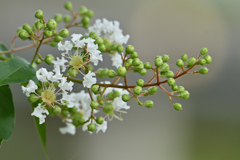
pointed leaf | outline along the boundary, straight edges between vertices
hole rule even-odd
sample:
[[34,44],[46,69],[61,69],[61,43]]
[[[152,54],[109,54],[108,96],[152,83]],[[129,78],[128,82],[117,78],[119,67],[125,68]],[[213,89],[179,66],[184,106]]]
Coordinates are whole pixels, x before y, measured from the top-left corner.
[[[0,52],[7,51],[8,51],[7,47],[1,43],[0,44]],[[2,55],[8,58],[12,58],[11,54],[4,54]]]

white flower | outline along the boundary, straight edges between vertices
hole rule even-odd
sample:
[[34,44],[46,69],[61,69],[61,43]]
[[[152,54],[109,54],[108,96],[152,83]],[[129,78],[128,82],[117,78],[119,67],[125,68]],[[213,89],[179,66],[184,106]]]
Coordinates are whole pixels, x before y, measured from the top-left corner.
[[116,97],[112,103],[115,107],[113,108],[117,111],[118,111],[122,109],[127,109],[125,110],[130,109],[130,105],[129,107],[126,102],[123,101],[121,97],[117,97],[117,99]]
[[59,84],[59,88],[60,87],[62,91],[66,92],[66,89],[68,91],[72,91],[72,87],[74,84],[72,81],[68,82],[67,83],[67,79],[68,78],[64,77],[61,79],[61,83]]
[[96,76],[95,73],[94,73],[90,71],[89,70],[88,74],[87,74],[82,78],[84,79],[83,82],[83,86],[89,88],[94,84],[98,81],[97,80],[95,77],[92,76]]
[[101,129],[104,134],[107,129],[107,121],[105,121],[100,125],[101,124],[96,124],[96,129],[97,129],[96,133],[98,133]]
[[47,82],[50,78],[51,80],[51,78],[53,74],[53,72],[49,72],[45,69],[47,68],[40,68],[36,73],[37,79],[41,81],[42,82]]
[[30,93],[35,92],[36,89],[38,89],[38,87],[35,83],[34,81],[30,80],[27,86],[26,87],[22,86],[23,93],[26,94],[27,97],[31,96],[30,95]]
[[39,103],[37,107],[35,107],[33,113],[32,112],[31,116],[34,116],[39,118],[39,124],[41,124],[45,122],[46,115],[50,114],[49,113],[47,109],[43,109],[40,103]]
[[112,65],[116,67],[117,68],[120,66],[122,66],[122,60],[121,55],[116,52],[112,57],[111,59],[112,61]]
[[70,133],[68,134],[74,135],[76,131],[76,127],[72,124],[70,123],[66,123],[67,126],[65,127],[59,128],[59,131],[63,134]]
[[53,65],[54,63],[54,68],[59,68],[59,66],[62,70],[63,73],[66,69],[65,63],[68,62],[63,56],[61,59],[57,57],[57,58],[56,62],[55,60],[52,60]]
[[64,46],[61,41],[60,43],[59,41],[58,46],[58,50],[63,51],[67,51],[65,52],[69,53],[67,52],[71,50],[73,46],[70,41],[65,41]]
[[75,43],[81,39],[82,35],[83,34],[75,34],[75,33],[71,35],[72,39],[70,40],[74,43]]

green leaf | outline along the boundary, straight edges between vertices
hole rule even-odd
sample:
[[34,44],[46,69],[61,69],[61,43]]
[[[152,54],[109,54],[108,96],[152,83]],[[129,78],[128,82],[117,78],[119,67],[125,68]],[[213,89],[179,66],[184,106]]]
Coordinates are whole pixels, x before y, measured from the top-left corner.
[[[0,52],[7,51],[8,51],[7,47],[3,44],[1,42],[0,45]],[[2,55],[8,58],[12,58],[12,55],[10,54],[4,54]]]
[[26,82],[30,80],[31,79],[36,82],[38,81],[36,77],[36,69],[32,66],[29,63],[29,62],[24,59],[20,57],[15,57],[5,61],[0,61],[0,86],[8,84],[14,84]]
[[11,90],[10,91],[9,85],[3,85],[5,86],[0,86],[0,145],[3,140],[8,140],[10,139],[13,132],[15,121],[15,116],[14,107]]

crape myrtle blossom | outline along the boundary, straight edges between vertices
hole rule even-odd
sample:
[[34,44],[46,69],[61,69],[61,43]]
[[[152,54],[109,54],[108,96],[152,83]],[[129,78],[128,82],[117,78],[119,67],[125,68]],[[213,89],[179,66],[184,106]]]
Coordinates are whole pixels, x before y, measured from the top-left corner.
[[116,52],[115,54],[114,52],[114,56],[113,54],[111,59],[112,61],[112,65],[116,67],[117,68],[120,66],[122,66],[122,62],[123,62],[120,54]]
[[83,82],[83,86],[89,88],[94,84],[98,81],[97,80],[95,77],[92,76],[96,76],[95,73],[94,73],[90,71],[89,70],[88,74],[87,74],[82,78],[84,79]]
[[36,89],[38,89],[38,87],[35,83],[34,81],[30,80],[27,86],[26,87],[22,86],[23,93],[26,94],[27,97],[31,96],[30,95],[30,93],[35,92]]
[[49,114],[48,110],[41,106],[41,104],[38,104],[38,106],[34,108],[34,110],[32,114],[31,115],[39,118],[39,124],[43,124],[45,121],[46,115],[50,115]]

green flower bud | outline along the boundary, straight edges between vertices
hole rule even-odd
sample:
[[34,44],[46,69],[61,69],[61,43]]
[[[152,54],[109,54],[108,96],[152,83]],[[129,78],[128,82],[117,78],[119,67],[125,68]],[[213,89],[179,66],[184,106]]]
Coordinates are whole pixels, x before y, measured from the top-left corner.
[[36,62],[38,64],[42,63],[41,62],[41,59],[37,59]]
[[45,29],[44,34],[46,37],[51,37],[52,35],[52,31],[48,30],[46,30]]
[[93,85],[92,84],[91,89],[94,94],[98,94],[99,92],[99,85]]
[[88,10],[88,11],[85,15],[89,17],[90,18],[92,18],[94,16],[94,12],[92,10]]
[[162,56],[159,56],[159,55],[154,58],[157,59],[159,58],[162,59]]
[[39,10],[35,12],[35,17],[38,19],[42,19],[44,15],[44,12],[40,10]]
[[117,48],[119,44],[115,43],[111,45],[110,50],[113,51],[117,51]]
[[97,97],[98,102],[101,98],[101,96],[99,94]]
[[104,122],[104,118],[103,117],[99,117],[96,119],[96,123],[101,124]]
[[112,95],[113,99],[117,97],[120,97],[121,95],[119,91],[114,91]]
[[114,105],[111,103],[106,103],[103,109],[103,111],[107,114],[108,114],[114,109]]
[[78,70],[74,69],[75,68],[71,68],[68,70],[68,74],[72,77],[76,77],[78,73]]
[[175,74],[171,71],[169,71],[165,74],[166,78],[170,78],[174,77]]
[[187,63],[187,64],[189,67],[195,64],[196,63],[196,59],[193,57],[189,59]]
[[198,63],[203,66],[204,65],[206,64],[206,60],[204,59],[200,59]]
[[168,64],[166,63],[165,63],[161,66],[160,70],[161,68],[161,72],[168,72],[170,68]]
[[32,103],[37,102],[35,101],[39,100],[39,97],[33,93],[30,93],[30,96],[28,98],[29,102]]
[[75,106],[72,108],[68,108],[69,113],[71,113],[73,115],[77,113],[78,108]]
[[63,18],[61,14],[57,14],[54,16],[54,20],[58,23],[61,22]]
[[96,124],[90,123],[88,126],[88,131],[93,132],[96,130]]
[[97,109],[99,105],[100,104],[96,101],[92,101],[90,105],[92,109]]
[[136,86],[136,88],[135,86],[133,90],[134,94],[139,95],[142,93],[142,87],[138,86]]
[[106,48],[106,47],[103,43],[102,45],[98,45],[98,50],[102,52],[105,52]]
[[179,111],[182,110],[182,105],[179,103],[174,103],[173,105],[175,109],[175,110]]
[[67,14],[64,18],[64,22],[67,23],[69,23],[71,21],[71,17],[68,15]]
[[106,67],[105,70],[104,68],[101,72],[101,75],[105,77],[107,76],[108,70]]
[[126,48],[126,54],[132,54],[135,50],[135,49],[132,45],[128,45]]
[[83,24],[82,28],[83,26],[83,28],[88,29],[90,25],[89,23],[87,24]]
[[50,44],[52,47],[55,47],[57,44],[53,39]]
[[59,84],[59,82],[54,82],[54,87],[57,88],[58,88]]
[[137,85],[142,87],[144,84],[144,80],[140,79],[136,82],[137,84]]
[[154,104],[152,100],[147,100],[145,103],[145,107],[147,108],[151,108],[155,105]]
[[68,37],[69,33],[69,30],[67,29],[63,29],[59,32],[59,36],[60,36],[64,38]]
[[131,65],[134,66],[139,66],[141,63],[140,59],[136,58],[134,58]]
[[151,69],[152,67],[152,65],[148,62],[147,61],[144,65],[144,68],[147,69]]
[[184,63],[182,59],[178,59],[176,63],[176,65],[179,67],[181,67],[185,64]]
[[47,27],[51,30],[52,30],[56,29],[57,25],[56,21],[54,19],[50,19],[47,23]]
[[121,45],[118,45],[117,48],[116,48],[119,53],[122,53],[124,49],[125,48]]
[[127,73],[126,68],[121,66],[119,66],[117,70],[117,72],[120,77],[124,77]]
[[103,45],[103,39],[101,37],[97,37],[99,38],[95,38],[97,39],[93,42],[96,44],[98,44],[98,46]]
[[180,96],[180,98],[184,99],[188,99],[190,95],[190,93],[189,92],[185,90],[184,92],[183,90],[182,94],[181,92],[179,96]]
[[123,94],[122,96],[122,100],[125,102],[128,102],[131,98],[132,97],[127,94]]
[[32,27],[30,25],[26,24],[24,24],[22,28],[22,29],[26,30],[30,35],[32,31]]
[[163,65],[163,60],[160,58],[155,59],[155,63],[154,61],[156,67],[159,67]]
[[147,71],[146,69],[141,69],[139,72],[139,74],[143,76],[146,75]]
[[44,60],[48,65],[52,64],[52,60],[56,60],[55,59],[52,54],[50,54],[46,56]]
[[29,36],[28,32],[26,30],[22,29],[19,34],[18,36],[23,40],[27,39]]
[[204,57],[205,61],[206,59],[206,64],[208,64],[212,62],[212,60],[211,56],[207,55],[205,56]]
[[65,2],[64,8],[67,10],[72,10],[72,3],[70,1],[66,1],[68,2]]
[[178,86],[177,85],[173,85],[172,88],[173,91],[177,91],[178,90]]
[[148,96],[149,94],[147,90],[144,90],[143,93],[144,96]]
[[16,33],[17,33],[18,36],[21,31],[22,30],[24,29],[21,27],[18,28]]
[[148,90],[148,93],[151,95],[153,95],[157,93],[158,89],[158,87],[154,86],[152,88],[151,86]]
[[[98,36],[96,32],[90,32],[89,37],[93,39],[99,38],[98,37]],[[85,17],[84,16],[84,18],[85,18]]]
[[204,75],[207,74],[209,69],[207,67],[203,67],[197,72]]
[[143,103],[139,101],[138,104],[139,106],[143,106],[144,104]]
[[108,70],[107,76],[110,78],[113,78],[117,76],[117,73],[113,70]]
[[108,93],[106,97],[111,100],[113,100],[113,92],[109,92],[111,93]]
[[176,82],[174,78],[169,78],[167,82],[169,86],[171,86],[175,85]]
[[77,127],[84,125],[85,121],[84,119],[78,116],[76,117],[74,116],[72,120],[72,124]]
[[135,59],[133,58],[138,58],[138,53],[137,52],[133,52],[130,57],[130,58]]
[[208,53],[208,49],[206,48],[202,48],[200,52],[201,55],[204,55]]
[[65,117],[69,116],[68,115],[68,111],[64,111],[62,110],[61,114]]
[[56,36],[52,39],[56,42],[59,42],[63,40],[63,38],[62,37],[58,35],[59,36]]
[[178,93],[181,93],[185,91],[185,88],[183,86],[179,86],[178,89]]
[[61,108],[60,107],[55,105],[53,108],[53,113],[56,115],[61,113]]
[[79,9],[79,13],[82,15],[87,14],[88,10],[87,7],[83,6]]
[[183,54],[181,57],[182,60],[185,61],[188,59],[188,55],[187,54]]
[[106,48],[110,48],[110,47],[112,43],[111,41],[108,41],[108,39],[104,39],[104,46],[105,44]]
[[100,101],[99,104],[102,105],[104,104],[104,101]]
[[[129,59],[125,62],[128,63],[131,65],[133,61],[132,59]],[[140,63],[141,63],[141,62],[140,61]]]
[[84,24],[89,24],[90,20],[90,18],[86,16],[84,17],[83,17],[81,21],[83,25]]
[[35,25],[36,29],[43,29],[44,27],[43,23],[39,20],[35,22]]
[[34,23],[32,26],[32,31],[35,31],[33,32],[37,31],[37,29]]
[[169,55],[163,55],[162,60],[164,62],[168,62],[169,60]]
[[57,30],[53,30],[52,33],[54,35],[58,34],[57,33]]

